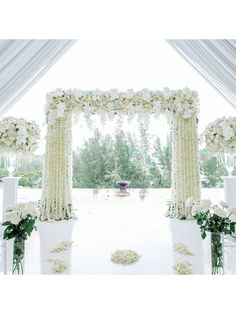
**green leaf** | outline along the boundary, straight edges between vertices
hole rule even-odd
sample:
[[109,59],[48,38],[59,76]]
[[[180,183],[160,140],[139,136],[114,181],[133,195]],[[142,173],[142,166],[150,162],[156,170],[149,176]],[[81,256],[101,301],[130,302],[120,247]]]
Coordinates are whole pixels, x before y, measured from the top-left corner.
[[7,222],[2,223],[2,226],[6,226],[12,223],[9,221],[5,221]]
[[230,230],[233,234],[235,231],[235,225],[231,223],[230,226]]

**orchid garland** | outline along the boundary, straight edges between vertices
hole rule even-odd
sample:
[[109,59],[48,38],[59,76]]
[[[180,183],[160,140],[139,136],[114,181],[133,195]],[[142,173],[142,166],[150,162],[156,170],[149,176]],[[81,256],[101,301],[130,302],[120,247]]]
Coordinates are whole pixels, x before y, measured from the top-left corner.
[[102,118],[102,122],[113,117],[114,116],[127,114],[131,117],[137,116],[142,119],[145,114],[154,114],[157,118],[162,113],[166,114],[170,119],[173,114],[179,114],[186,119],[197,115],[199,110],[199,101],[197,91],[192,91],[187,88],[180,90],[172,90],[165,88],[163,92],[159,91],[152,91],[145,89],[136,92],[131,89],[124,92],[121,92],[116,89],[112,89],[108,91],[102,91],[98,90],[92,91],[84,91],[77,89],[72,89],[64,90],[59,88],[52,92],[47,94],[47,103],[46,108],[47,122],[53,125],[55,121],[63,116],[67,112],[75,112],[76,116],[82,112],[87,119],[92,114],[98,113]]

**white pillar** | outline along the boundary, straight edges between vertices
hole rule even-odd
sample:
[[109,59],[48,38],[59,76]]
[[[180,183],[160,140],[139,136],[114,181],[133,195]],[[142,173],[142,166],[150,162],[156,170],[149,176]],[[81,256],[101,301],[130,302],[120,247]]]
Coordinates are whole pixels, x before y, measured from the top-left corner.
[[224,183],[225,198],[225,202],[226,202],[229,208],[229,209],[236,208],[236,176],[226,176],[228,177],[223,177]]
[[[3,183],[3,204],[2,219],[4,222],[5,218],[5,210],[9,207],[17,203],[18,191],[18,183],[19,177],[6,177],[2,179]],[[13,257],[13,240],[7,240],[6,243],[6,249],[4,253],[4,273],[11,273],[12,269]]]

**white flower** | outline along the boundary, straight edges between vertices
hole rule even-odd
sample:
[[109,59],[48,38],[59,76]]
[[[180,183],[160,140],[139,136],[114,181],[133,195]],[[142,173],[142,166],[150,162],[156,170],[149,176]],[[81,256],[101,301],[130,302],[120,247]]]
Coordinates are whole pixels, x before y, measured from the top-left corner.
[[64,103],[61,103],[57,105],[57,118],[59,118],[63,116],[64,112],[66,107]]
[[192,208],[192,214],[193,216],[200,212],[201,212],[201,206],[197,204],[195,204]]
[[16,214],[14,214],[10,216],[9,219],[10,222],[15,225],[19,225],[18,224],[21,220],[21,219],[20,215]]
[[209,209],[207,208],[211,207],[212,202],[208,199],[202,199],[200,203],[201,208],[205,209]]
[[236,215],[236,208],[234,208],[230,210],[230,215],[233,214],[231,215]]
[[185,206],[188,208],[193,208],[191,207],[195,204],[194,203],[193,197],[191,197],[187,199],[185,203]]
[[118,98],[119,92],[118,94],[118,89],[111,89],[110,92],[111,100],[116,100],[114,99]]
[[226,218],[227,214],[224,210],[217,205],[213,205],[215,206],[212,206],[213,213],[214,213],[218,216],[222,218]]

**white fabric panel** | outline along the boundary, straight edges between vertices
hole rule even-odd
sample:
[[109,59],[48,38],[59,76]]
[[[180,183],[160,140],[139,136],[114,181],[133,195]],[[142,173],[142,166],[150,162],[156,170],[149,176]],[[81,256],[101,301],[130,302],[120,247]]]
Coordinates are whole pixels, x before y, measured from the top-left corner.
[[0,115],[4,114],[7,111],[39,80],[46,72],[76,41],[74,40],[0,40]]
[[167,42],[197,70],[203,77],[215,87],[217,91],[221,93],[232,106],[236,109],[236,40],[167,40]]

